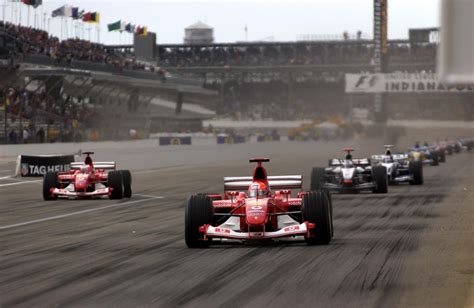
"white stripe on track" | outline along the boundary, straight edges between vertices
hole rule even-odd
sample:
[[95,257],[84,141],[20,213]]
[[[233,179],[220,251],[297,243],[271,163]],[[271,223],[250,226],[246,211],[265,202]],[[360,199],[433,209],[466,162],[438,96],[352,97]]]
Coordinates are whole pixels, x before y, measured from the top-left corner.
[[29,181],[23,181],[11,183],[4,184],[0,184],[0,187],[5,187],[19,185],[31,183],[36,183],[44,181],[42,180],[33,180]]
[[148,201],[156,199],[162,199],[165,197],[159,196],[150,197],[151,198],[126,202],[124,203],[120,203],[94,208],[65,214],[38,219],[24,222],[10,225],[0,226],[0,230],[5,230],[29,225],[34,224],[60,219],[92,212],[111,208],[123,206],[127,206]]

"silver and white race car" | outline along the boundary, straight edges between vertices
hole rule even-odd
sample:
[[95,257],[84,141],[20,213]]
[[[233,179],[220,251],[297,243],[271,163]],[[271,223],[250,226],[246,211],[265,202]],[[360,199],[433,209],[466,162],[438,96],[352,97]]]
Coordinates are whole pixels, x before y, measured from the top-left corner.
[[372,166],[384,166],[387,171],[387,177],[389,184],[408,183],[412,185],[422,185],[424,181],[423,178],[423,165],[422,161],[410,161],[407,154],[393,154],[392,151],[393,145],[385,145],[386,150],[384,155],[371,155]]
[[369,191],[375,193],[388,193],[388,183],[386,167],[381,165],[372,166],[370,160],[366,158],[358,159],[353,159],[351,153],[354,149],[350,148],[345,148],[346,155],[344,159],[330,159],[328,167],[316,167],[312,169],[310,190],[315,191],[321,190],[336,191],[342,193],[355,193],[363,191]]

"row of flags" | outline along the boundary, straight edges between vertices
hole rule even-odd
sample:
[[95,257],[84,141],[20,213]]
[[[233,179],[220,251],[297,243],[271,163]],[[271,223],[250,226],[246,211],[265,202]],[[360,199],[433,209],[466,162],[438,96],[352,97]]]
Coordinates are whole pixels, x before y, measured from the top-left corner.
[[132,33],[145,36],[148,34],[148,29],[146,26],[142,26],[136,25],[119,20],[119,21],[106,25],[108,26],[108,30],[109,32],[116,31]]
[[[71,18],[75,20],[81,20],[88,23],[100,23],[100,16],[99,12],[87,12],[84,10],[80,10],[79,7],[75,7],[68,5],[64,5],[52,11],[51,15],[54,19],[54,17],[62,17]],[[141,26],[119,20],[119,21],[112,23],[107,25],[109,32],[116,31],[134,33],[138,35],[147,36],[148,34],[148,28],[145,26]],[[20,2],[27,5],[31,6],[35,9],[43,4],[43,0],[8,0],[11,2]]]
[[[77,7],[73,7],[69,5],[63,5],[63,6],[52,11],[52,17],[61,17],[72,18],[75,20],[82,20],[83,22],[92,23],[99,23],[100,21],[100,14],[97,12],[86,12],[83,10],[81,10]],[[43,1],[41,0],[22,0],[25,1]]]

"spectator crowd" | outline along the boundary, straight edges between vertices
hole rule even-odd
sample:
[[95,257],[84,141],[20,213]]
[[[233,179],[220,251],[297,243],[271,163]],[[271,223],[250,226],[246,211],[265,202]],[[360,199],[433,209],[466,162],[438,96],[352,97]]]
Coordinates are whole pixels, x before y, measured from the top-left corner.
[[[351,64],[368,64],[373,62],[373,41],[341,41],[339,42],[307,42],[285,43],[255,43],[251,44],[245,43],[232,45],[194,46],[182,46],[176,45],[159,47],[159,63],[163,67],[232,66],[273,66]],[[394,42],[389,44],[389,55],[390,61],[406,63],[411,62],[434,62],[436,54],[436,44],[411,44],[407,42]]]
[[[371,63],[373,59],[373,40],[358,40],[326,41],[306,41],[274,43],[250,43],[220,44],[205,46],[175,45],[162,45],[158,47],[159,62],[161,67],[232,66],[252,66],[348,64]],[[70,65],[76,60],[101,63],[121,69],[137,70],[164,73],[160,68],[136,60],[132,54],[118,51],[101,44],[79,39],[68,39],[63,41],[43,30],[0,22],[0,31],[4,31],[19,43],[17,52],[25,54],[33,54],[49,56],[56,63]],[[394,41],[389,43],[389,53],[390,61],[399,62],[433,62],[436,55],[436,43],[412,43],[405,41]]]
[[[87,125],[88,121],[94,114],[94,109],[82,99],[72,99],[69,97],[55,99],[41,88],[39,91],[31,91],[24,89],[9,88],[1,93],[0,100],[0,109],[6,112],[6,116],[3,120],[2,124],[7,126],[9,143],[20,143],[54,141],[59,137],[58,129],[60,129],[63,141],[77,139],[77,135],[80,125]],[[46,132],[45,127],[52,129]]]
[[49,57],[57,64],[72,65],[74,60],[85,61],[97,63],[101,63],[112,66],[118,69],[141,70],[160,73],[159,69],[146,63],[138,61],[131,56],[106,47],[105,45],[90,42],[90,41],[78,39],[69,39],[61,41],[59,38],[48,34],[48,32],[30,27],[26,27],[0,21],[0,32],[3,31],[16,41],[16,54],[26,54],[44,55]]

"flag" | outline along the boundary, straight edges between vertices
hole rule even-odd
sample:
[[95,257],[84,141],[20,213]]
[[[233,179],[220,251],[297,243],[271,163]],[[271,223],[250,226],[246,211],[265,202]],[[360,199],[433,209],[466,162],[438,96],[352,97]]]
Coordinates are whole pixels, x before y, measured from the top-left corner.
[[123,31],[121,30],[122,24],[121,20],[118,21],[107,25],[108,29],[109,32],[114,31]]
[[[52,17],[73,17],[73,9],[72,7],[68,5],[65,5],[61,7],[52,11]],[[28,0],[30,1],[36,1],[38,0]]]
[[125,27],[125,31],[129,32],[130,33],[134,33],[135,31],[136,26],[130,23],[128,23]]
[[36,9],[38,6],[42,5],[42,0],[21,0],[21,2],[27,5],[33,6]]
[[136,29],[135,33],[138,35],[147,36],[148,32],[148,31],[147,27],[143,27],[137,26]]
[[80,12],[78,7],[72,7],[72,12],[71,17],[74,19],[80,19],[84,13],[84,10],[81,11]]
[[84,22],[93,23],[99,23],[100,21],[100,14],[97,12],[88,12],[83,14],[82,19]]

